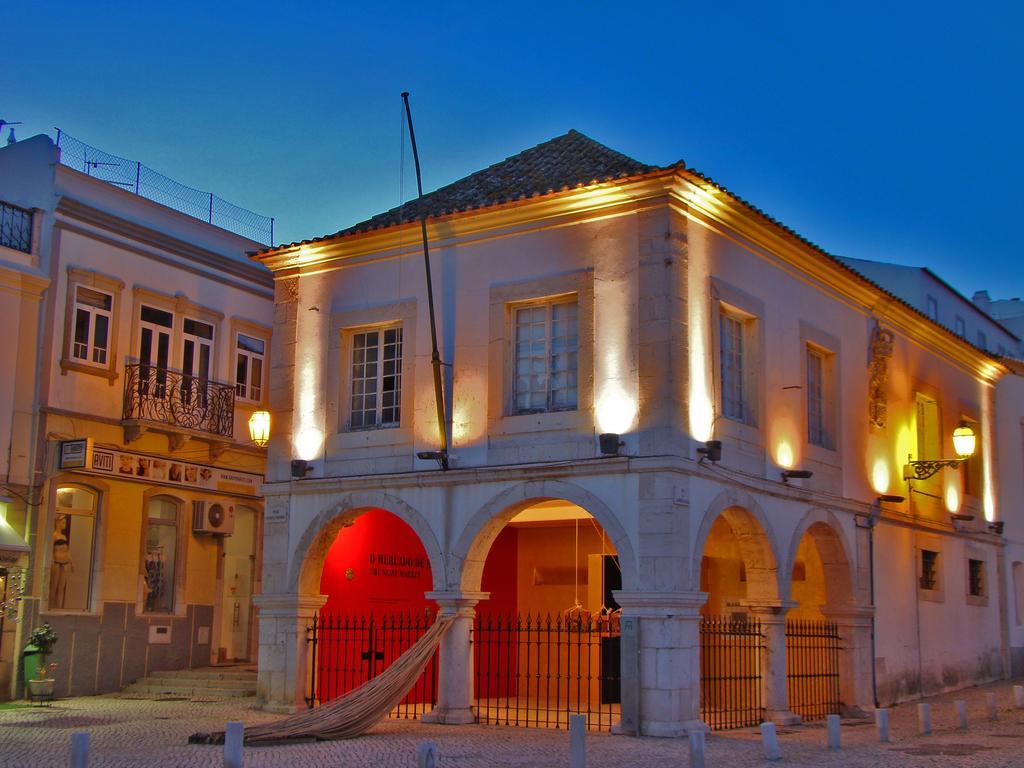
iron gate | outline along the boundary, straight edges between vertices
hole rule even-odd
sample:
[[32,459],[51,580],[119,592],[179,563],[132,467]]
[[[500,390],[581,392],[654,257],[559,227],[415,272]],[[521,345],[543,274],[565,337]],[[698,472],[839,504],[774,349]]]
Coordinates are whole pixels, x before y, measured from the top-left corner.
[[752,726],[762,722],[764,713],[762,693],[762,665],[764,640],[759,620],[738,616],[704,616],[700,622],[701,715],[704,722],[713,730]]
[[[434,614],[428,611],[383,615],[317,614],[307,629],[307,645],[311,659],[306,698],[307,706],[313,707],[339,697],[377,676],[421,637],[434,622]],[[424,672],[400,704],[389,715],[395,718],[414,719],[433,708],[437,697],[437,655],[436,651]]]
[[839,659],[841,640],[837,625],[831,622],[808,620],[788,620],[786,624],[786,647],[788,704],[791,711],[802,716],[806,720],[820,719],[830,714],[839,714],[841,709],[840,694]]
[[614,612],[607,614],[572,616],[507,616],[485,615],[478,617],[473,630],[473,646],[475,669],[475,721],[480,723],[527,727],[567,728],[570,714],[586,714],[588,729],[608,731],[620,713],[620,653],[619,614]]

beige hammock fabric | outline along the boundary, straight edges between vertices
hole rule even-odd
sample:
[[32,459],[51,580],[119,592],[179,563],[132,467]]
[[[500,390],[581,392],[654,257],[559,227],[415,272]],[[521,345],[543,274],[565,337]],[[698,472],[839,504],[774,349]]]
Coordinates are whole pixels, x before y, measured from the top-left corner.
[[[454,619],[453,617],[439,617],[428,631],[380,675],[368,681],[345,696],[316,708],[304,710],[277,721],[246,727],[244,737],[247,744],[296,740],[337,740],[359,736],[384,717],[400,703],[422,673]],[[224,731],[207,734],[198,733],[189,738],[190,743],[221,744],[224,740]]]

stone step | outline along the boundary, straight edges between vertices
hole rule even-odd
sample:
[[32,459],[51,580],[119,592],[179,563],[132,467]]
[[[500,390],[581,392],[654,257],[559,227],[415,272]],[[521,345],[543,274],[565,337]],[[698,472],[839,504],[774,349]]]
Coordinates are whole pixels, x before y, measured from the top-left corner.
[[151,686],[162,686],[168,688],[217,688],[237,690],[255,690],[257,685],[256,679],[214,679],[169,677],[162,675],[154,676],[138,680],[135,684],[143,684]]
[[129,696],[154,697],[215,698],[238,698],[255,696],[257,689],[257,673],[250,667],[233,666],[229,667],[210,667],[191,669],[154,671],[150,676],[138,680],[124,688],[122,693]]
[[255,680],[257,676],[256,671],[250,668],[242,667],[226,667],[222,668],[214,667],[174,670],[163,670],[151,672],[151,676],[197,679],[232,679]]
[[123,689],[122,693],[126,695],[151,697],[168,696],[192,698],[243,698],[255,696],[256,692],[255,686],[250,689],[232,688],[172,686],[134,683]]

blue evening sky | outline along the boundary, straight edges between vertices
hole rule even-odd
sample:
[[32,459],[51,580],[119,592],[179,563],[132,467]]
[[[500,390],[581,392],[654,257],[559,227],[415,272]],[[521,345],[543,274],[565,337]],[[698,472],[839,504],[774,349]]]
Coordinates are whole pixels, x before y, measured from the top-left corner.
[[[997,299],[1024,295],[1019,234],[1024,126],[1024,48],[1018,40],[1024,12],[1011,3],[632,2],[408,3],[115,3],[6,3],[0,19],[0,119],[21,121],[20,139],[59,127],[87,143],[146,164],[176,179],[277,219],[279,242],[327,234],[399,203],[401,90],[410,90],[426,188],[432,189],[572,128],[644,162],[666,164],[681,158],[833,253],[931,267],[967,296],[984,287]],[[415,192],[410,162],[406,162],[405,197]]]

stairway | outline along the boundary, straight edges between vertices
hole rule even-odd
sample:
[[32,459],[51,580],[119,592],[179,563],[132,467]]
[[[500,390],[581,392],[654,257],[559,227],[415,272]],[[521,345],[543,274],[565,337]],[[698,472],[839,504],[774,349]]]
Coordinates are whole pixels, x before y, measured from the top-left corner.
[[217,699],[249,697],[257,695],[257,674],[253,667],[239,665],[198,668],[194,669],[154,672],[146,678],[142,678],[123,689],[122,695],[134,698],[168,698]]

